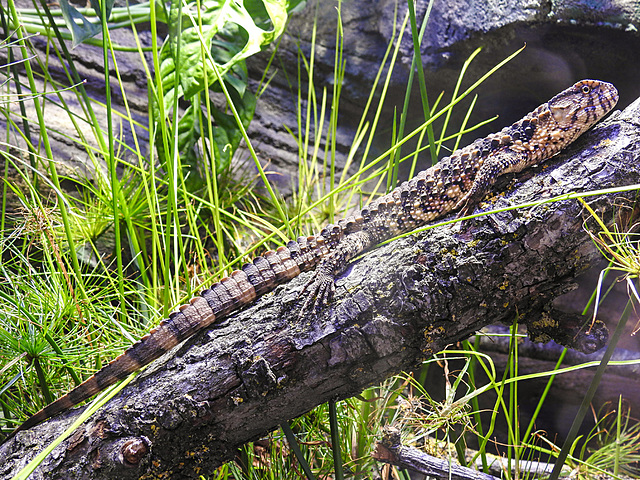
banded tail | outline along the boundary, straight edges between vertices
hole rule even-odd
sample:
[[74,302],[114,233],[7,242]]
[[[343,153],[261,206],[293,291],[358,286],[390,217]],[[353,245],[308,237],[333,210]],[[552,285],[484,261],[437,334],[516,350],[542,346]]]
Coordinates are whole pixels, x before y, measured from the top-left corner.
[[320,236],[301,237],[276,250],[265,253],[206,290],[176,311],[123,353],[68,393],[47,406],[29,418],[12,432],[9,438],[18,432],[29,428],[86,400],[158,358],[175,346],[216,321],[250,303],[256,298],[271,291],[278,285],[285,283],[305,271],[313,269],[339,241],[347,225],[351,226],[356,223],[350,219],[325,228]]

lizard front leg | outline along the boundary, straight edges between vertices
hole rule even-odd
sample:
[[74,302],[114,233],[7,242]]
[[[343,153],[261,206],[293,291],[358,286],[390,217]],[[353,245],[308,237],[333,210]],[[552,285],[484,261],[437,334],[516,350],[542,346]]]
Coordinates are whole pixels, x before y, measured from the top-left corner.
[[344,236],[335,248],[317,267],[313,275],[303,288],[303,295],[307,296],[299,314],[299,318],[303,318],[308,313],[315,313],[322,307],[330,303],[335,293],[335,286],[334,282],[337,275],[344,271],[349,261],[359,254],[376,244],[376,239],[374,233],[366,230],[360,230]]
[[476,175],[469,191],[455,205],[454,210],[460,209],[458,214],[458,218],[472,214],[475,208],[490,190],[500,175],[517,170],[522,170],[523,158],[526,154],[510,150],[502,150],[488,157],[481,166]]

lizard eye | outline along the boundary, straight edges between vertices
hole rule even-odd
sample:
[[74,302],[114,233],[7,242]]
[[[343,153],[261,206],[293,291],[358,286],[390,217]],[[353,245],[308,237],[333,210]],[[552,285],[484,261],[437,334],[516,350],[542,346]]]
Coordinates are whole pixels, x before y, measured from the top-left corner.
[[586,94],[590,93],[591,89],[588,85],[583,85],[581,88],[582,93],[585,94]]

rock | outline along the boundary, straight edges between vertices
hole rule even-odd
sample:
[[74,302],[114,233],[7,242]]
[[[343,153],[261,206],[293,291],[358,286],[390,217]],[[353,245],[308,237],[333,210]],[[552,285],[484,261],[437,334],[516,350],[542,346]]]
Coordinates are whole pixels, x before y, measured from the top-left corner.
[[[499,114],[501,119],[465,137],[464,144],[513,122],[542,102],[581,78],[596,78],[613,82],[621,92],[619,107],[623,108],[640,95],[640,38],[635,27],[640,23],[640,12],[634,2],[619,0],[596,9],[593,3],[583,1],[551,2],[470,2],[459,0],[435,1],[421,48],[431,102],[444,90],[444,101],[449,100],[463,63],[477,47],[484,48],[468,69],[462,87],[466,87],[524,44],[528,47],[515,59],[483,84],[470,124]],[[259,103],[251,134],[260,132],[258,144],[274,170],[291,174],[297,169],[296,144],[289,135],[282,135],[282,124],[295,126],[295,97],[291,95],[289,82],[295,82],[298,51],[310,52],[315,12],[318,16],[315,67],[317,92],[332,85],[337,14],[334,3],[311,1],[302,12],[292,15],[288,29],[278,48],[278,64],[287,69],[287,76],[281,71],[271,80],[269,92]],[[341,14],[344,32],[344,57],[347,65],[340,106],[340,127],[337,165],[343,164],[384,52],[407,12],[406,2],[398,2],[398,15],[394,21],[395,0],[365,2],[343,2]],[[393,74],[383,116],[382,127],[369,158],[388,149],[390,142],[389,131],[394,108],[402,109],[405,88],[413,52],[413,42],[408,29],[402,40],[397,67]],[[417,86],[414,82],[409,121],[412,127],[419,125],[423,116]],[[265,52],[249,62],[252,77],[259,79],[271,53]],[[449,133],[453,133],[466,113],[467,101],[455,110]],[[423,19],[428,2],[417,2],[417,21]],[[423,155],[423,167],[428,159]]]
[[[636,27],[640,22],[640,13],[635,2],[619,0],[602,4],[573,0],[548,3],[540,1],[519,2],[440,0],[434,3],[421,49],[431,102],[443,90],[449,98],[463,62],[476,48],[483,47],[483,51],[470,66],[462,86],[467,86],[501,60],[526,43],[528,47],[517,58],[488,80],[481,88],[471,123],[500,114],[500,120],[467,136],[465,143],[514,121],[546,99],[580,78],[593,77],[613,82],[621,92],[620,107],[624,107],[640,94],[640,60],[640,38]],[[299,52],[309,55],[315,15],[317,19],[315,74],[316,91],[320,98],[324,87],[330,95],[333,83],[337,13],[336,3],[313,0],[291,15],[289,26],[278,47],[277,59],[271,66],[279,70],[259,100],[255,118],[248,132],[261,159],[275,175],[271,176],[285,194],[290,192],[297,172],[298,148],[295,140],[284,127],[297,131],[295,92]],[[396,1],[379,0],[364,2],[343,2],[341,9],[346,69],[341,95],[336,160],[339,169],[344,164],[365,103],[387,46],[407,13],[407,2],[399,2],[395,16]],[[389,125],[395,108],[401,110],[414,47],[408,27],[399,49],[398,65],[393,73],[380,129],[369,158],[389,148]],[[84,152],[66,137],[76,138],[77,134],[70,126],[65,114],[51,107],[46,114],[56,131],[52,130],[54,155],[59,162],[69,164],[68,170],[85,175],[94,168]],[[118,52],[118,65],[134,118],[144,125],[147,118],[146,82],[142,63],[136,52]],[[97,100],[104,100],[102,54],[99,48],[81,44],[72,53],[89,95]],[[262,76],[271,54],[270,50],[247,61],[254,87]],[[415,84],[410,113],[410,127],[418,125],[423,115]],[[134,46],[134,36],[126,28],[111,31],[115,42]],[[132,144],[130,125],[116,118],[118,128],[122,127],[122,143]],[[449,133],[458,126],[468,103],[455,110]],[[424,18],[428,2],[417,2],[417,18],[419,22]],[[64,78],[60,66],[54,60],[47,65],[57,78]],[[148,139],[143,129],[136,130],[144,154]],[[115,87],[112,91],[115,108],[122,109],[122,98]],[[44,39],[36,39],[35,44],[42,52],[47,47]],[[0,49],[0,63],[5,63],[6,49]],[[149,34],[143,30],[140,37],[149,45]],[[105,117],[96,106],[101,123]],[[0,118],[0,132],[7,128]],[[112,85],[118,85],[118,80],[112,76]],[[30,8],[30,2],[20,1]]]

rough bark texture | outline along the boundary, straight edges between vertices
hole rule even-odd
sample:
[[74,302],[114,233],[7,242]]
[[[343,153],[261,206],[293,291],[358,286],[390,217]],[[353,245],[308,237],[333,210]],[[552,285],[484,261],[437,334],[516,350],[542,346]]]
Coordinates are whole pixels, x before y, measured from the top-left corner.
[[[487,455],[488,465],[488,473],[482,473],[483,463],[481,459],[476,460],[476,469],[461,466],[450,456],[445,454],[440,458],[427,454],[421,449],[403,445],[401,441],[401,431],[393,427],[385,427],[381,435],[381,440],[377,442],[372,457],[376,461],[388,463],[426,476],[430,480],[497,480],[504,477],[506,471],[510,471],[512,475],[516,475],[515,471],[524,472],[536,478],[549,476],[554,467],[553,463],[546,463],[523,459],[519,460],[517,468],[514,460],[508,461],[507,458],[501,456]],[[465,455],[468,462],[475,456],[477,451],[467,450]],[[570,467],[565,464],[562,474],[570,474]]]
[[429,479],[442,480],[497,480],[499,478],[456,464],[452,461],[431,456],[418,449],[402,445],[400,431],[394,428],[388,428],[384,431],[382,440],[377,443],[372,457],[378,461],[393,464],[409,471],[426,475]]
[[[574,277],[600,257],[583,227],[585,213],[577,200],[568,200],[484,217],[461,225],[443,226],[388,243],[361,258],[338,281],[337,300],[319,315],[302,323],[296,321],[301,289],[310,274],[298,278],[165,355],[131,383],[50,455],[31,478],[195,478],[232,458],[237,447],[328,400],[347,398],[399,371],[413,367],[426,357],[494,322],[511,322],[518,313],[528,322],[538,319],[545,304],[571,287]],[[640,183],[640,98],[620,115],[616,114],[585,136],[567,152],[536,171],[519,176],[517,188],[504,182],[496,188],[507,191],[484,207],[497,208],[568,193]],[[0,478],[10,478],[80,414],[77,409],[16,436],[0,448]],[[612,218],[620,197],[635,198],[635,192],[587,198],[604,219]]]

